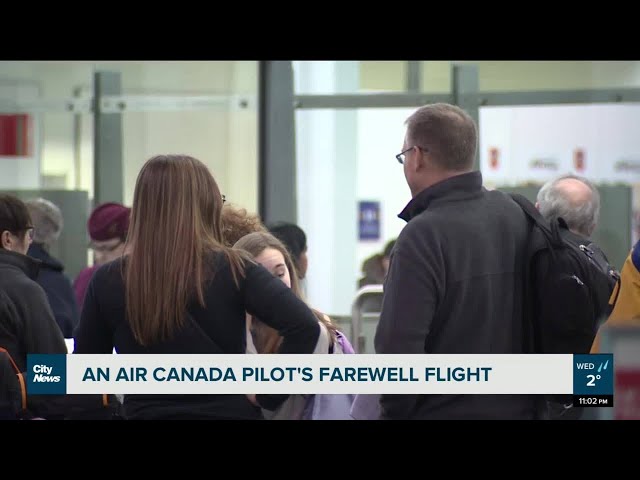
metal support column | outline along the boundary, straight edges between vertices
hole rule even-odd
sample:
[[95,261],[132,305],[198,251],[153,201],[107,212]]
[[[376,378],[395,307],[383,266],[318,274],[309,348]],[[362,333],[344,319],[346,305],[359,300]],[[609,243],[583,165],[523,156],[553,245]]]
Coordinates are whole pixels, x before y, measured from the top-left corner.
[[259,211],[264,222],[285,221],[295,223],[297,219],[296,176],[293,95],[293,70],[291,61],[261,61],[259,69]]
[[[76,190],[80,190],[81,180],[81,174],[82,170],[81,165],[82,135],[82,113],[76,112],[73,116],[73,144],[74,180],[74,185]],[[78,86],[73,89],[73,98],[81,98],[82,94],[82,87]]]
[[421,61],[407,61],[407,84],[406,88],[407,92],[416,93],[420,92],[421,84]]
[[[479,129],[479,104],[478,100],[479,86],[478,66],[474,65],[452,65],[452,91],[454,103],[465,111],[472,117]],[[479,159],[479,153],[477,151],[473,169],[480,170]]]
[[115,202],[123,202],[123,161],[122,116],[121,112],[113,113],[104,113],[102,107],[102,96],[121,95],[121,74],[117,72],[95,72],[94,77],[94,94],[93,101],[94,123],[94,205],[110,201]]

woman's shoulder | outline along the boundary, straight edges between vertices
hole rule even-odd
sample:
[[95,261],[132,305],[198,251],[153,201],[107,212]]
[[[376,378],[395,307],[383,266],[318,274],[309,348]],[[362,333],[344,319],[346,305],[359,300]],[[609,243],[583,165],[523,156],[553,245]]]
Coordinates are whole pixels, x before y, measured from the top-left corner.
[[[228,255],[223,251],[211,251],[205,254],[204,261],[207,270],[207,275],[212,274],[213,278],[220,277],[226,278],[232,276],[232,263]],[[246,264],[245,269],[246,271]]]
[[93,276],[102,277],[109,277],[117,275],[119,276],[122,272],[123,268],[126,263],[126,257],[121,257],[119,258],[94,268]]
[[124,286],[124,272],[123,267],[125,263],[125,257],[120,258],[99,266],[95,266],[94,272],[88,272],[91,276],[88,280],[89,285],[93,284],[95,289],[96,285],[99,292],[109,293],[113,292],[113,287]]

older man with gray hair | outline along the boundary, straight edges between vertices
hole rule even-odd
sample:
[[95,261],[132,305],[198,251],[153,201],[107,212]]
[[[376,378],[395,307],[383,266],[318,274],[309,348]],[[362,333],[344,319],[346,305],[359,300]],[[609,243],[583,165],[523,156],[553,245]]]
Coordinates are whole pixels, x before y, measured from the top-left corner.
[[566,174],[548,182],[538,191],[536,207],[544,218],[551,222],[561,221],[560,225],[565,227],[563,237],[581,249],[587,248],[589,255],[604,273],[610,276],[612,290],[619,273],[610,264],[603,250],[592,241],[591,237],[597,226],[600,212],[600,195],[594,184],[584,177],[571,174]]
[[[566,240],[585,251],[596,265],[606,277],[608,282],[598,283],[598,296],[603,299],[610,299],[619,275],[616,269],[611,266],[603,250],[590,239],[598,225],[600,210],[600,195],[594,184],[584,177],[571,174],[565,174],[548,182],[538,191],[536,206],[542,216],[550,222],[560,222],[562,236]],[[586,420],[597,418],[593,409],[576,410],[573,414]],[[559,413],[560,417],[575,418],[563,406],[563,412]]]
[[65,338],[73,338],[73,331],[79,320],[78,308],[70,281],[64,274],[64,267],[60,261],[56,259],[49,253],[52,245],[59,239],[63,226],[63,217],[59,208],[51,202],[42,198],[37,198],[25,202],[30,213],[34,229],[34,235],[33,242],[26,253],[31,257],[40,261],[40,270],[36,279],[47,295],[54,316]]
[[598,223],[600,210],[600,195],[595,185],[583,177],[568,173],[546,183],[538,192],[536,206],[540,212],[547,220],[552,221],[562,218],[566,223],[570,231],[587,239],[591,237]]

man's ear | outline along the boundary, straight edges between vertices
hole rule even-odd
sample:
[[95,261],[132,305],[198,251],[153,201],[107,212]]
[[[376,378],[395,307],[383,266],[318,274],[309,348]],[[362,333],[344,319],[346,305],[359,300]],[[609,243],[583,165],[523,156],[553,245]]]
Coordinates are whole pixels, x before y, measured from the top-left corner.
[[535,205],[535,207],[538,211],[539,209],[539,202],[536,202]]
[[421,148],[415,147],[415,167],[414,167],[416,172],[423,170],[428,166],[428,162],[427,155]]
[[0,235],[0,244],[4,249],[11,250],[12,243],[11,235],[9,231],[5,230]]

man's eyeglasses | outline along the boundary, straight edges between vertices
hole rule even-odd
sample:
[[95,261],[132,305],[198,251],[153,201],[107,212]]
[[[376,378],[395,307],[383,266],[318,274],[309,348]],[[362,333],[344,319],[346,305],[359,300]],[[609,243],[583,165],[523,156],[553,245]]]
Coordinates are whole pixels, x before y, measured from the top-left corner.
[[35,235],[35,231],[34,227],[28,227],[26,231],[26,235],[27,235],[30,241],[33,241]]
[[226,202],[226,196],[223,194],[221,195],[223,204]]
[[417,148],[423,151],[424,152],[428,152],[428,149],[418,146],[413,146],[396,155],[397,160],[400,164],[404,164],[405,159],[406,155],[405,154],[415,148]]

